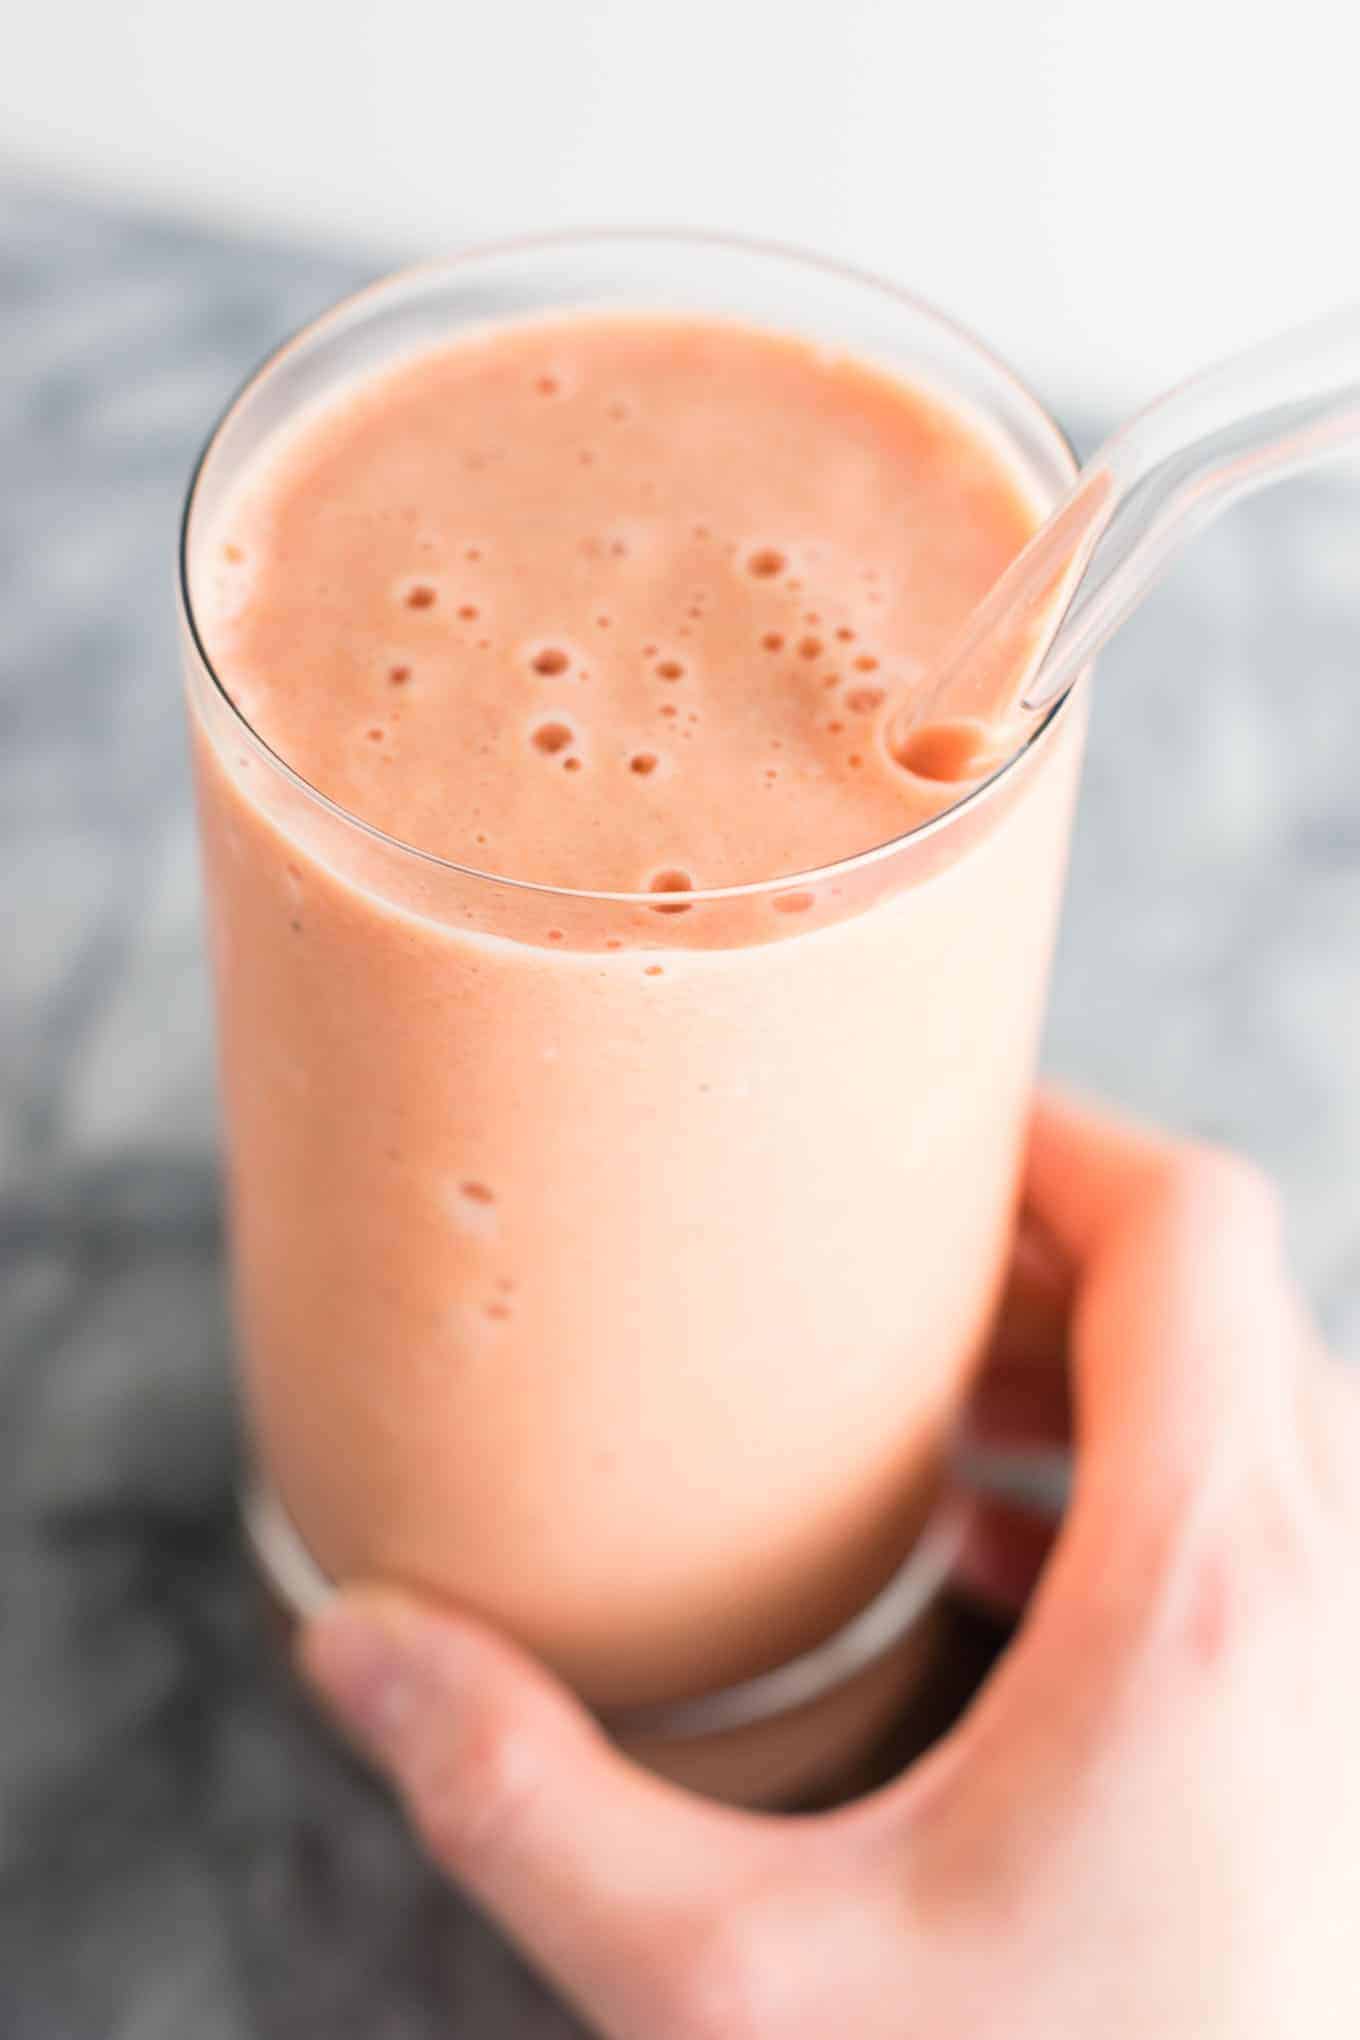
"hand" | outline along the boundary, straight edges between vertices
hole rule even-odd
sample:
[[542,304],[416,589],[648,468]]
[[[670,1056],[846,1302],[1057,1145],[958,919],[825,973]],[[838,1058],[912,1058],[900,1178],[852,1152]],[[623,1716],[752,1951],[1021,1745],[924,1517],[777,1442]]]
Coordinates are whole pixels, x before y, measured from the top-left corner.
[[1068,1345],[1077,1450],[1074,1498],[1050,1556],[1041,1524],[998,1504],[979,1514],[965,1570],[976,1591],[1018,1603],[1038,1583],[1015,1641],[958,1727],[902,1779],[870,1798],[825,1816],[751,1816],[692,1799],[630,1766],[550,1677],[481,1626],[374,1588],[344,1593],[304,1637],[302,1662],[349,1728],[393,1778],[432,1856],[462,1882],[611,2040],[1123,2040],[1355,2040],[1360,2021],[1360,1405],[1355,1384],[1325,1358],[1283,1267],[1274,1196],[1248,1164],[1049,1100],[1036,1114],[1027,1187],[1029,1223],[978,1414],[994,1436],[1051,1436],[1065,1423]]

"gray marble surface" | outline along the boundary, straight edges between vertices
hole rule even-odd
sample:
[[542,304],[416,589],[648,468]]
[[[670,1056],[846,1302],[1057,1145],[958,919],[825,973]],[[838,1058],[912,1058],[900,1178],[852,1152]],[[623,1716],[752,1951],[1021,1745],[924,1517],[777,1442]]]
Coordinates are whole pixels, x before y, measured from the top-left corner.
[[[197,440],[244,370],[277,336],[372,268],[102,210],[0,181],[0,852],[5,870],[0,1062],[0,2032],[6,2040],[546,2040],[574,2030],[484,1928],[423,1869],[386,1804],[318,1732],[263,1649],[231,1515],[235,1458],[220,1269],[209,1036],[172,628],[172,557],[178,501]],[[1299,1267],[1336,1343],[1360,1354],[1360,1239],[1352,1190],[1360,1133],[1360,477],[1339,473],[1250,506],[1204,539],[1105,659],[1047,1043],[1050,1067],[1168,1120],[1244,1144],[1282,1177]]]

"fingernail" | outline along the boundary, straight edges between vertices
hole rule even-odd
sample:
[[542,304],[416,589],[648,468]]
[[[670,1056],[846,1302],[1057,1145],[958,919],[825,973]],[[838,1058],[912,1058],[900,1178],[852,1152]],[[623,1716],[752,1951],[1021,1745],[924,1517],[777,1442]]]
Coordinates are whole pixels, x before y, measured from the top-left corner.
[[380,1760],[389,1760],[397,1750],[418,1695],[419,1668],[413,1652],[395,1625],[366,1604],[340,1597],[313,1619],[304,1634],[300,1654],[302,1668],[344,1727],[363,1747]]

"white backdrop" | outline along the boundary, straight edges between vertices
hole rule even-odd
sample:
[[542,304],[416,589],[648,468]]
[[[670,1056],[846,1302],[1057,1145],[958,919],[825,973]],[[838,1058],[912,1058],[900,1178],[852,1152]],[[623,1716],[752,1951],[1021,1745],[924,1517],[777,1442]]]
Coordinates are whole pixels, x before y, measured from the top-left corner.
[[675,0],[92,0],[26,0],[6,30],[0,73],[0,147],[14,164],[223,219],[371,246],[376,262],[507,229],[611,220],[705,223],[781,235],[873,263],[971,321],[1057,401],[1110,404],[1134,402],[1214,353],[1360,291],[1360,138],[1356,86],[1360,13],[1348,0],[1128,0]]

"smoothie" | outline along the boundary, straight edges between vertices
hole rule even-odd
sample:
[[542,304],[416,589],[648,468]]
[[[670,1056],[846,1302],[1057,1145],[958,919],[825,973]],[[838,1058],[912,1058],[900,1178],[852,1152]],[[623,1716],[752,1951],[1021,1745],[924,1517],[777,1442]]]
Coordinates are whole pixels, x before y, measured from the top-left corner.
[[834,1632],[897,1568],[931,1502],[943,1447],[984,1334],[1004,1254],[1082,732],[1071,710],[995,790],[892,854],[846,864],[949,808],[961,789],[904,772],[883,746],[885,719],[1043,514],[1039,493],[980,417],[860,359],[732,321],[610,312],[487,325],[368,370],[268,435],[191,545],[196,627],[218,684],[192,659],[196,758],[219,1006],[238,1315],[249,1416],[262,1468],[314,1555],[334,1575],[392,1576],[487,1611],[607,1709],[696,1695],[778,1664]]

